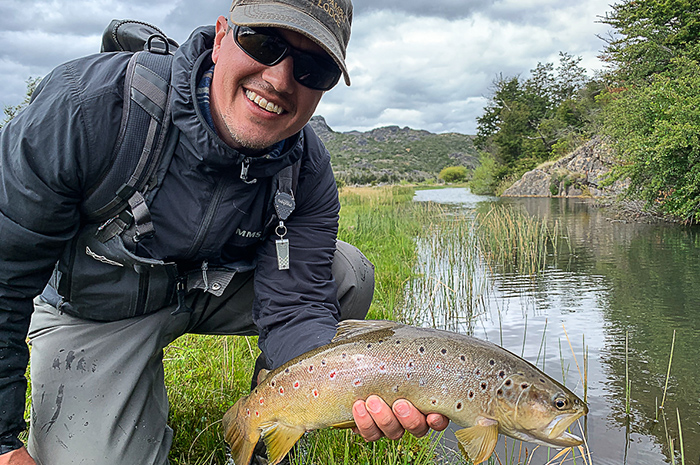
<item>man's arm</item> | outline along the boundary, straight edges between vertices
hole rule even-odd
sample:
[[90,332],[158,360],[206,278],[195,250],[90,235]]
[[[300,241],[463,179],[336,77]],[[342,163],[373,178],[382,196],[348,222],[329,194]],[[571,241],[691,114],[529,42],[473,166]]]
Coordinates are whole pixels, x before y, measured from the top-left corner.
[[[115,92],[101,91],[88,94],[82,86],[88,73],[105,72],[104,79],[94,81],[106,86],[120,79],[118,75],[101,71],[99,67],[84,67],[82,75],[78,73],[75,61],[58,68],[45,78],[35,92],[31,104],[0,130],[0,253],[0,359],[4,361],[0,366],[0,436],[8,434],[16,435],[26,428],[24,417],[26,386],[25,374],[29,355],[26,339],[33,308],[33,298],[43,290],[62,251],[77,231],[80,221],[78,206],[86,183],[94,182],[99,172],[90,170],[100,168],[99,162],[90,162],[89,154],[105,150],[110,154],[113,141],[103,127],[119,122],[121,99]],[[109,157],[104,157],[104,164],[109,163]]]

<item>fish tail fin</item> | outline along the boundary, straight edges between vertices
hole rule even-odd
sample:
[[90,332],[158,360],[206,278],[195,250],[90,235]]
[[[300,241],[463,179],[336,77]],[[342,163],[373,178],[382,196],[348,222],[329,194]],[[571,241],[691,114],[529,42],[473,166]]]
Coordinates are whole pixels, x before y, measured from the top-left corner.
[[260,437],[259,428],[254,428],[247,419],[244,411],[246,398],[242,398],[224,414],[223,421],[224,436],[231,449],[231,455],[236,465],[249,465],[254,449]]

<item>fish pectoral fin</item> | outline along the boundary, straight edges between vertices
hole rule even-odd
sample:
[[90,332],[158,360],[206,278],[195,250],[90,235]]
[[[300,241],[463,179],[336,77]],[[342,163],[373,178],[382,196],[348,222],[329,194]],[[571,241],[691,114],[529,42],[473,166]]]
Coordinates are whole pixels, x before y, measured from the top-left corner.
[[305,432],[304,427],[286,425],[276,422],[265,422],[260,425],[261,432],[267,449],[268,460],[271,465],[277,464],[286,456],[289,451],[302,436]]
[[348,429],[356,427],[356,424],[354,420],[348,420],[350,421],[341,422],[336,424],[330,425],[332,428],[341,429]]
[[472,460],[474,464],[478,464],[489,458],[493,452],[497,443],[498,435],[498,422],[491,420],[481,421],[475,426],[456,431],[455,434],[459,442],[459,446],[462,453]]

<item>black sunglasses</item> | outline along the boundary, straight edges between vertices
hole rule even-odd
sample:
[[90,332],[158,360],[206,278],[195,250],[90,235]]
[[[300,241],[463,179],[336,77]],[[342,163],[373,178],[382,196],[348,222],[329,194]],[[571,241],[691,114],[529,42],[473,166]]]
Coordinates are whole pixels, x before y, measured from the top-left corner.
[[239,48],[256,61],[267,66],[273,66],[279,63],[287,56],[293,56],[293,75],[296,81],[308,88],[325,91],[329,90],[337,84],[341,75],[341,71],[335,62],[328,57],[301,51],[293,47],[270,28],[255,28],[233,25],[233,37]]

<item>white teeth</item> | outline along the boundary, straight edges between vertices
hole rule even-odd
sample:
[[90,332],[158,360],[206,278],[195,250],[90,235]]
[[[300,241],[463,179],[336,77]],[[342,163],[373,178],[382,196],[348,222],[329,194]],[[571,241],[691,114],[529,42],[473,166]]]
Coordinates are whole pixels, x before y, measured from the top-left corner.
[[283,109],[279,106],[271,102],[269,102],[264,98],[258,95],[254,91],[246,90],[245,94],[247,98],[255,103],[260,107],[267,111],[275,113],[279,115],[283,112]]

